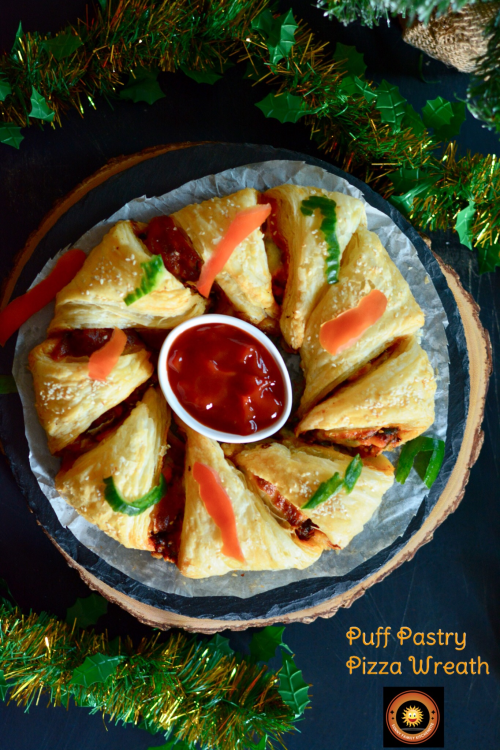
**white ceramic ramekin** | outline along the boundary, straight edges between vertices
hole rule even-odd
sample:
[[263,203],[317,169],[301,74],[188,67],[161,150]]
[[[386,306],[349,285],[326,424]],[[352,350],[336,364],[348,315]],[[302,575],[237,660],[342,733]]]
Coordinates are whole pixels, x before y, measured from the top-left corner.
[[[274,434],[284,425],[288,418],[292,407],[292,387],[289,374],[285,364],[278,350],[266,335],[253,325],[231,316],[216,314],[206,314],[189,320],[179,325],[169,333],[164,342],[160,351],[158,362],[158,374],[160,386],[167,401],[174,412],[190,427],[200,433],[219,442],[236,443],[246,443],[258,441],[269,437]],[[249,435],[238,435],[215,430],[202,424],[187,412],[177,398],[170,385],[167,370],[167,361],[171,347],[179,335],[189,329],[211,323],[228,325],[247,332],[263,345],[275,360],[283,379],[285,395],[285,403],[283,412],[280,418],[272,425]]]

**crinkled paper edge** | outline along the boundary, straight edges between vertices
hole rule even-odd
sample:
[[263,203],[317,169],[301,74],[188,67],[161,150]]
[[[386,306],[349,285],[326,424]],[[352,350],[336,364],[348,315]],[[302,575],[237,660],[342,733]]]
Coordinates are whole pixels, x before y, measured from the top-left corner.
[[[51,504],[61,524],[69,529],[79,541],[109,564],[137,581],[160,591],[189,597],[230,596],[245,598],[305,579],[329,576],[343,576],[394,542],[407,528],[428,491],[414,471],[403,487],[397,483],[386,493],[379,508],[361,533],[342,552],[326,551],[317,562],[305,570],[297,570],[233,573],[201,580],[185,579],[174,565],[155,559],[147,552],[127,549],[85,520],[59,496],[54,487],[54,480],[60,462],[50,454],[45,433],[37,418],[32,377],[27,368],[28,355],[32,348],[45,339],[47,327],[53,316],[53,302],[30,319],[20,330],[16,348],[13,371],[23,406],[30,464],[41,489]],[[448,351],[445,329],[448,322],[440,299],[412,243],[387,215],[371,206],[364,198],[363,193],[344,179],[301,161],[274,160],[233,169],[190,182],[160,197],[134,199],[107,220],[96,225],[73,244],[88,253],[98,244],[111,226],[119,220],[130,219],[147,222],[157,215],[170,214],[191,203],[197,203],[215,196],[225,196],[248,186],[261,191],[286,183],[323,188],[344,193],[360,199],[365,203],[369,229],[375,232],[409,284],[426,317],[421,344],[428,354],[437,378],[436,419],[430,430],[435,437],[446,439],[449,383]],[[55,258],[48,262],[34,283],[47,276],[64,247]]]

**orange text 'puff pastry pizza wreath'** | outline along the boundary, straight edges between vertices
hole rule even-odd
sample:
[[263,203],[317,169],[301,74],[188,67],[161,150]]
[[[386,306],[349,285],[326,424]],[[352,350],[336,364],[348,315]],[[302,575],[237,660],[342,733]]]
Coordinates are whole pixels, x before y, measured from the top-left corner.
[[[79,514],[126,547],[148,551],[177,565],[184,577],[204,578],[238,570],[248,571],[304,569],[319,559],[325,549],[344,549],[369,521],[394,481],[394,467],[381,453],[422,434],[434,421],[435,377],[428,358],[418,341],[425,318],[408,285],[375,233],[369,231],[363,202],[346,194],[287,184],[261,192],[249,187],[227,196],[212,198],[143,223],[126,220],[117,222],[94,248],[72,280],[58,293],[46,340],[31,351],[28,363],[34,379],[37,412],[48,438],[50,451],[62,460],[55,482],[56,490]],[[245,319],[299,354],[306,382],[299,409],[286,428],[265,442],[245,445],[222,445],[174,419],[159,387],[155,371],[159,348],[169,329],[209,311]],[[212,261],[236,217],[269,205],[268,219],[236,245],[212,279],[209,296],[197,288],[202,267]],[[114,329],[124,330],[123,345],[104,380],[91,378],[90,359],[112,339]]]

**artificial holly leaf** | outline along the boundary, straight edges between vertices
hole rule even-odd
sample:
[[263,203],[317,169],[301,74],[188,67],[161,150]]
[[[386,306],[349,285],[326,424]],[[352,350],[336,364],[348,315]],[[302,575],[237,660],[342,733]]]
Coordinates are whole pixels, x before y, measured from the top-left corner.
[[340,88],[342,92],[349,96],[358,96],[362,94],[368,103],[370,103],[378,98],[376,94],[367,82],[362,81],[358,76],[347,76],[340,82]]
[[31,101],[32,109],[28,116],[38,119],[49,122],[53,121],[56,113],[49,107],[45,98],[38,92],[33,85],[32,90]]
[[482,274],[488,272],[493,272],[495,268],[500,266],[500,243],[494,243],[496,244],[478,247],[479,273]]
[[274,37],[268,39],[267,44],[270,56],[270,63],[277,64],[282,58],[287,58],[295,42],[295,33],[298,27],[293,16],[291,8],[287,13],[276,19],[277,24],[280,24],[279,33],[279,39],[276,44],[271,43]]
[[354,46],[345,45],[337,42],[333,58],[340,63],[342,63],[341,68],[346,70],[350,75],[360,77],[364,75],[367,66],[364,62],[364,58],[362,54],[358,52]]
[[207,648],[214,652],[218,652],[223,655],[228,656],[232,656],[234,653],[234,651],[230,645],[228,638],[222,637],[218,632],[207,644]]
[[200,71],[196,70],[191,70],[184,66],[179,66],[183,73],[198,83],[207,83],[212,85],[220,79],[222,78],[227,69],[235,66],[231,61],[225,61],[222,65],[217,67],[217,69],[212,69]]
[[266,750],[267,746],[268,735],[266,734],[261,737],[259,742],[257,744],[253,743],[252,744],[248,749],[249,750]]
[[278,691],[284,703],[293,709],[296,717],[301,715],[310,701],[308,694],[309,685],[303,680],[302,673],[295,664],[293,658],[282,652],[283,665],[279,675],[279,684]]
[[0,123],[0,142],[15,148],[19,149],[21,143],[24,137],[21,133],[21,128],[10,123]]
[[1,700],[5,700],[10,686],[8,684],[5,679],[3,670],[0,670],[0,698]]
[[55,59],[59,61],[73,54],[77,49],[83,45],[82,40],[77,35],[70,33],[62,33],[52,39],[46,40],[41,43],[41,47],[48,53],[53,55]]
[[357,76],[353,78],[358,89],[364,97],[369,104],[377,99],[377,94],[370,86],[367,82],[363,81]]
[[116,670],[119,663],[125,659],[125,656],[108,656],[98,653],[93,656],[87,657],[81,666],[75,668],[72,675],[71,682],[74,685],[78,685],[87,688],[96,683],[104,683]]
[[440,128],[435,130],[436,137],[441,140],[450,140],[459,134],[462,125],[465,120],[465,102],[452,102],[451,104],[453,111],[453,115],[451,120],[448,124],[444,125]]
[[288,646],[282,640],[282,635],[285,629],[284,627],[272,626],[268,626],[255,633],[250,644],[250,655],[258,662],[267,662],[274,657],[278,647],[285,649],[292,653]]
[[380,111],[382,122],[386,123],[392,126],[393,131],[399,132],[403,118],[406,112],[407,101],[400,95],[398,87],[390,84],[384,79],[376,91],[377,99],[375,107]]
[[0,101],[4,101],[8,95],[12,93],[12,90],[10,84],[4,79],[0,78]]
[[415,169],[400,168],[400,169],[388,175],[388,176],[392,183],[396,193],[405,193],[409,190],[415,187],[418,182],[429,177],[428,173],[419,168]]
[[[18,390],[14,379],[12,375],[0,375],[0,394],[14,393]],[[0,588],[1,591],[1,585]]]
[[458,212],[455,225],[455,229],[458,233],[461,244],[472,250],[472,226],[476,210],[475,201],[471,198],[467,207]]
[[422,115],[424,123],[428,128],[432,128],[437,131],[444,126],[449,124],[453,117],[453,108],[450,102],[439,96],[433,100],[428,100],[422,111]]
[[22,27],[22,23],[20,22],[17,30],[15,36],[14,42],[11,51],[12,54],[16,54],[19,44],[18,44],[20,39],[24,34]]
[[353,77],[348,75],[342,79],[339,85],[340,90],[345,94],[349,96],[355,96],[360,94],[359,90]]
[[415,110],[411,104],[407,104],[405,112],[401,125],[402,128],[411,128],[415,135],[419,136],[423,134],[425,130],[425,126],[423,121],[421,117]]
[[157,81],[159,72],[136,67],[130,74],[126,86],[120,91],[119,98],[125,100],[130,100],[135,103],[140,102],[145,102],[151,105],[165,96]]
[[261,32],[263,36],[270,55],[270,61],[273,65],[277,64],[280,60],[287,57],[295,42],[295,35],[298,25],[295,21],[291,10],[284,14],[275,18],[269,9],[262,11],[252,22],[252,28]]
[[263,112],[266,117],[271,117],[277,119],[282,123],[291,122],[295,123],[303,116],[309,113],[305,108],[305,103],[302,97],[293,95],[289,93],[277,95],[269,93],[265,98],[255,105]]
[[406,195],[400,196],[396,196],[394,195],[389,198],[390,203],[396,207],[404,216],[408,216],[411,211],[413,204],[413,195],[408,198]]
[[414,198],[424,192],[428,191],[437,181],[437,177],[430,177],[420,181],[403,195],[397,196],[393,195],[389,199],[392,204],[405,215],[408,215],[411,211],[413,207]]
[[441,97],[437,97],[436,99],[428,101],[422,111],[423,119],[426,126],[434,129],[435,136],[441,140],[448,140],[459,134],[462,123],[465,121],[465,102],[450,102]]
[[181,66],[181,70],[190,78],[198,83],[207,83],[212,85],[220,79],[222,78],[222,74],[217,73],[213,71],[206,70],[204,71],[190,70],[184,66]]
[[73,606],[68,609],[66,615],[66,622],[72,627],[75,620],[78,627],[85,628],[96,623],[102,615],[107,612],[107,602],[103,597],[94,593],[89,596],[84,598],[78,598]]
[[275,19],[272,13],[269,9],[265,9],[267,10],[262,11],[258,16],[251,21],[251,28],[262,33],[267,40],[271,36],[275,21]]

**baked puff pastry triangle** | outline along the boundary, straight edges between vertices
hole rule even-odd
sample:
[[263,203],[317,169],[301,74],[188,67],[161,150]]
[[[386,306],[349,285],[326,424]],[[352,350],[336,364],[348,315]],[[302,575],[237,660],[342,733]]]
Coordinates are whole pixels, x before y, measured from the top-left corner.
[[326,264],[329,251],[325,235],[321,228],[324,217],[319,208],[306,215],[301,210],[302,202],[313,196],[320,196],[335,203],[335,232],[338,243],[339,263],[346,246],[359,226],[366,226],[366,217],[364,205],[360,200],[338,192],[329,192],[323,189],[285,184],[264,192],[264,198],[270,198],[273,205],[273,212],[266,235],[276,243],[284,255],[288,268],[287,278],[280,321],[281,330],[286,341],[292,348],[297,349],[302,345],[306,323],[313,309],[329,287]]
[[[216,277],[216,281],[236,310],[250,322],[256,325],[260,325],[278,318],[279,310],[272,293],[272,282],[261,230],[257,229],[235,248],[223,269]],[[251,188],[246,188],[223,198],[216,197],[198,204],[189,205],[173,214],[171,218],[180,226],[189,237],[196,251],[205,263],[210,258],[215,247],[222,238],[237,213],[258,204],[258,192]]]
[[[304,341],[300,354],[306,381],[306,387],[301,401],[300,415],[304,414],[340,384],[369,362],[379,356],[395,339],[411,335],[424,325],[424,314],[415,300],[407,283],[381,243],[376,234],[362,228],[355,233],[344,253],[338,283],[330,287],[312,313],[306,327]],[[321,346],[319,337],[321,326],[346,311],[355,308],[363,297],[375,289],[380,290],[388,300],[386,310],[376,323],[370,326],[353,345],[333,356]]]
[[313,408],[299,424],[296,430],[297,435],[314,429],[317,438],[355,447],[362,446],[372,453],[391,449],[420,435],[434,422],[434,400],[436,385],[433,370],[426,353],[421,347],[415,337],[408,337],[399,341],[389,350],[372,363],[361,370],[359,377],[336,390],[333,395]]
[[[178,566],[182,574],[191,578],[203,578],[216,575],[222,575],[233,570],[277,570],[291,568],[304,569],[316,561],[321,553],[321,548],[301,543],[292,529],[286,524],[282,524],[272,515],[259,495],[248,486],[244,476],[225,457],[218,443],[186,427],[187,443],[185,470],[186,501],[178,562]],[[199,486],[193,476],[193,466],[197,461],[216,472],[231,502],[235,518],[238,541],[245,558],[244,562],[225,556],[222,552],[222,538],[221,531],[207,511],[200,495]]]
[[141,264],[148,263],[154,257],[135,234],[131,221],[119,221],[90,253],[83,266],[74,278],[56,297],[55,314],[49,328],[49,333],[73,328],[147,327],[170,329],[187,319],[203,313],[207,303],[200,295],[185,286],[166,269],[161,270],[158,286],[129,305],[123,300],[140,287],[144,279],[144,270]]
[[350,494],[343,488],[323,503],[312,509],[302,508],[323,482],[328,481],[337,471],[342,478],[352,458],[336,451],[332,448],[320,446],[310,446],[297,440],[285,440],[282,444],[274,443],[245,450],[236,455],[236,462],[245,473],[248,479],[275,508],[278,513],[282,513],[286,502],[317,527],[328,539],[332,548],[343,549],[362,530],[380,504],[384,494],[393,484],[394,467],[384,456],[364,459],[362,472]]
[[149,360],[150,355],[147,349],[141,348],[120,356],[117,364],[105,381],[91,380],[88,374],[89,357],[68,357],[55,361],[50,355],[59,340],[53,338],[44,341],[30,352],[28,362],[33,377],[38,417],[47,434],[49,448],[52,453],[56,453],[71,443],[91,425],[93,421],[110,409],[125,400],[136,388],[147,380],[153,373],[154,368]]
[[170,421],[170,413],[162,394],[156,388],[150,388],[122,425],[111,435],[103,439],[97,447],[80,456],[68,470],[59,472],[55,481],[56,490],[85,519],[128,548],[154,551],[154,546],[149,536],[155,511],[155,505],[135,517],[113,511],[105,498],[105,479],[112,476],[116,487],[125,501],[131,502],[140,498],[159,484],[163,459],[167,449],[167,434]]

